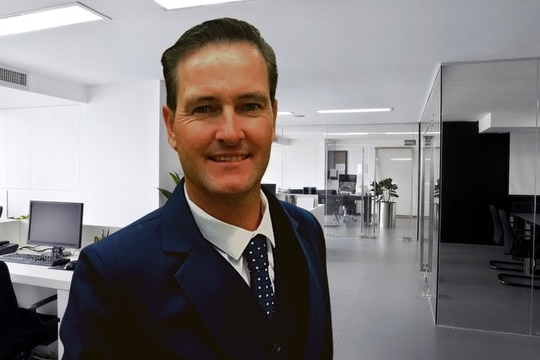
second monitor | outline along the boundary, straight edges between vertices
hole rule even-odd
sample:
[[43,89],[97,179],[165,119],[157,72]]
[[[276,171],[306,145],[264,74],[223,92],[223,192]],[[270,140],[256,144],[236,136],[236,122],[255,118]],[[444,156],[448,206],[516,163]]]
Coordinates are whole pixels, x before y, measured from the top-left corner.
[[338,181],[338,192],[341,194],[355,194],[356,191],[357,175],[349,174],[339,174]]

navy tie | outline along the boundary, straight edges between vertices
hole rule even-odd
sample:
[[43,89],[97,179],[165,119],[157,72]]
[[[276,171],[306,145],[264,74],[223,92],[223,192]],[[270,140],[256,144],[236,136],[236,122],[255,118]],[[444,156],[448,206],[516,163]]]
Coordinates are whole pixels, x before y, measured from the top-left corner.
[[244,256],[247,262],[250,275],[250,284],[251,288],[265,312],[268,318],[272,317],[274,301],[274,294],[268,270],[268,258],[267,241],[264,235],[259,234],[250,240],[244,252]]

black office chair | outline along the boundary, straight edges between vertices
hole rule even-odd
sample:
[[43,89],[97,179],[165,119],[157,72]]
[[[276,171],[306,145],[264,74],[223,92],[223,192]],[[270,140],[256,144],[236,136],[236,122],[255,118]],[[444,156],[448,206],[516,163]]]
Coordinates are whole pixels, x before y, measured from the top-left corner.
[[59,320],[57,316],[51,315],[39,314],[36,310],[40,307],[52,301],[56,300],[57,296],[55,295],[46,298],[32,305],[27,309],[19,308],[7,265],[2,260],[0,262],[0,359],[12,360],[27,360],[33,358],[33,351],[36,346],[41,345],[48,345],[57,339],[58,335],[58,324]]
[[[493,242],[499,246],[502,242],[504,245],[504,254],[509,255],[512,249],[514,243],[513,239],[512,228],[507,229],[506,238],[504,235],[503,227],[498,209],[494,205],[490,204],[489,207],[493,225]],[[489,263],[491,268],[497,270],[523,272],[523,262],[519,261],[490,260]],[[506,219],[506,213],[504,213],[505,220],[510,226],[510,223]]]
[[493,242],[496,244],[501,244],[503,240],[503,231],[502,226],[498,212],[497,208],[492,204],[489,205],[489,206],[493,224]]
[[[539,274],[535,267],[535,261],[539,256],[539,247],[533,238],[531,233],[523,229],[514,229],[505,210],[499,209],[500,218],[503,231],[505,254],[511,255],[514,260],[519,260],[520,264],[515,266],[515,271],[519,271],[523,273],[530,273],[529,275],[499,273],[498,277],[500,284],[540,289],[540,277],[535,275]],[[531,267],[527,272],[525,266]]]
[[532,234],[527,229],[514,227],[510,221],[510,219],[506,211],[502,209],[499,209],[499,215],[503,231],[504,245],[504,253],[507,255],[512,255],[512,258],[516,260],[522,260],[525,258],[531,258],[534,254]]

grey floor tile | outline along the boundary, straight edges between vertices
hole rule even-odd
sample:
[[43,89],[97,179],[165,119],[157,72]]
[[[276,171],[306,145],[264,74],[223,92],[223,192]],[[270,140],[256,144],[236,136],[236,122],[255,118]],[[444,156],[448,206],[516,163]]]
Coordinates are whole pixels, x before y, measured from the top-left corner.
[[[540,359],[540,338],[467,330],[451,327],[434,326],[430,300],[422,295],[427,291],[427,284],[418,269],[418,244],[414,241],[407,241],[402,238],[411,235],[413,220],[398,219],[398,226],[394,229],[377,230],[375,239],[360,238],[352,223],[340,228],[333,228],[332,233],[337,235],[327,237],[328,259],[328,269],[332,302],[335,356],[335,360],[377,360],[381,359],[416,360],[479,360]],[[482,271],[468,271],[460,264],[455,264],[456,273],[445,279],[438,311],[441,318],[447,320],[449,325],[461,322],[475,323],[478,317],[485,317],[493,328],[499,323],[516,322],[516,327],[522,326],[520,321],[502,314],[494,316],[493,309],[486,312],[492,316],[484,316],[487,303],[494,309],[505,306],[507,299],[521,299],[517,303],[519,310],[531,304],[530,298],[519,289],[474,286],[475,281],[497,282],[496,273],[484,272],[484,264],[478,265]],[[465,296],[454,297],[450,287],[455,286],[465,290]],[[482,292],[485,296],[481,298],[466,295],[473,290]],[[486,260],[485,267],[489,268],[488,260],[494,255],[487,248],[485,255]],[[540,312],[540,301],[533,309],[533,314]],[[532,331],[540,332],[540,319]],[[468,261],[467,255],[458,261]]]

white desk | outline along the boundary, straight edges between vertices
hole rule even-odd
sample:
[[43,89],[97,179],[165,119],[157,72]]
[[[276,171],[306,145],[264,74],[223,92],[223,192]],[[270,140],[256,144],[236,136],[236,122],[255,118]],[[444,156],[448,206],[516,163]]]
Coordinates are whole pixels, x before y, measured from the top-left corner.
[[[65,312],[68,300],[71,281],[73,275],[72,271],[50,269],[44,266],[22,264],[6,262],[9,269],[12,281],[15,284],[20,284],[51,289],[55,289],[58,297],[57,304],[57,315],[61,320]],[[63,352],[63,346],[59,337],[58,344],[58,358],[61,359]]]

